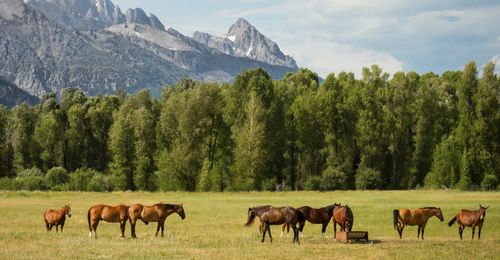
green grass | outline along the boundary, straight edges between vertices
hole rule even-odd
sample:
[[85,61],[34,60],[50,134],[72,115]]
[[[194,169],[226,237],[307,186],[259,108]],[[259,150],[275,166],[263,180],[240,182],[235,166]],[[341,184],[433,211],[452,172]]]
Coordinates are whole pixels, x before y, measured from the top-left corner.
[[[419,191],[347,191],[343,192],[296,192],[274,193],[261,192],[239,193],[168,193],[122,192],[108,193],[0,192],[0,259],[34,258],[39,259],[70,258],[170,258],[192,258],[267,259],[273,257],[289,259],[311,259],[356,258],[379,259],[395,258],[414,259],[463,259],[475,257],[494,259],[500,257],[500,192]],[[321,225],[306,224],[300,246],[292,244],[292,235],[280,238],[280,228],[272,225],[273,243],[261,243],[256,222],[250,229],[244,227],[248,207],[266,204],[299,206],[306,205],[320,207],[335,202],[347,203],[353,211],[355,218],[354,230],[366,230],[374,242],[367,244],[345,244],[332,239],[333,230],[330,223],[326,239],[320,236]],[[121,203],[129,204],[134,203],[152,204],[157,202],[184,203],[187,218],[183,221],[176,215],[170,216],[166,222],[165,238],[155,237],[156,223],[152,223],[147,226],[139,222],[136,229],[138,239],[130,240],[130,227],[127,223],[126,239],[119,239],[119,224],[100,222],[98,229],[98,240],[89,239],[86,212],[91,205],[103,203],[111,205]],[[441,222],[436,218],[430,219],[426,229],[425,241],[416,241],[417,227],[406,227],[401,241],[392,226],[392,211],[396,208],[413,208],[425,206],[441,207],[446,221]],[[489,206],[481,240],[470,241],[471,228],[464,230],[464,241],[459,241],[456,224],[450,228],[446,224],[460,208],[477,209],[479,203]],[[46,232],[43,220],[43,212],[49,208],[59,208],[66,203],[71,203],[73,218],[67,219],[64,233]]]

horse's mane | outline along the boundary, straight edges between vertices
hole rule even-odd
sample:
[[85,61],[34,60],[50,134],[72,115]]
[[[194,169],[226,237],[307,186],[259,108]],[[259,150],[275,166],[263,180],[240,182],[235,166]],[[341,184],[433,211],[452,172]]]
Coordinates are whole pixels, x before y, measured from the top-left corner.
[[178,204],[174,204],[158,203],[160,204],[156,204],[167,209],[175,209],[180,205]]

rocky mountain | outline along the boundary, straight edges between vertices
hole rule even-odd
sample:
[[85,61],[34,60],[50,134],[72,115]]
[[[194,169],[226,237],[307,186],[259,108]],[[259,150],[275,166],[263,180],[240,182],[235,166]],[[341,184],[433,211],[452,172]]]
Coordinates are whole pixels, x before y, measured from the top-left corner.
[[[186,76],[196,80],[215,81],[230,81],[245,69],[259,67],[265,68],[274,78],[280,78],[286,73],[297,69],[294,61],[289,67],[276,62],[269,62],[256,57],[263,53],[276,60],[279,49],[270,52],[252,50],[248,56],[224,52],[210,45],[186,36],[172,28],[166,29],[156,16],[152,15],[147,16],[142,9],[130,9],[124,14],[109,0],[29,0],[25,3],[21,0],[0,0],[0,75],[29,93],[39,97],[48,92],[60,93],[66,87],[77,87],[91,95],[102,93],[114,93],[118,88],[133,93],[145,87],[150,88],[155,96],[165,84],[173,84]],[[252,39],[267,39],[259,34],[251,34]],[[241,41],[235,48],[250,48]],[[276,45],[269,39],[268,46]]]
[[296,68],[297,66],[295,60],[290,56],[284,54],[280,49],[277,44],[262,34],[253,26],[249,22],[242,18],[239,18],[229,29],[227,33],[224,37],[218,37],[202,32],[195,32],[192,38],[222,52],[229,55],[252,58],[253,59],[275,65]]
[[0,77],[0,104],[10,108],[22,103],[25,103],[33,105],[39,102],[39,99],[18,88],[16,85]]

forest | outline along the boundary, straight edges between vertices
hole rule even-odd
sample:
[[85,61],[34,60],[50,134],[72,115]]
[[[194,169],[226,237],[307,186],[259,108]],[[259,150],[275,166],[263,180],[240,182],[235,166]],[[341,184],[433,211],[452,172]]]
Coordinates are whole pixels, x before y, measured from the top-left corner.
[[414,189],[418,188],[441,189],[483,190],[500,189],[500,134],[500,82],[493,63],[486,64],[480,72],[474,62],[470,62],[460,71],[448,71],[440,75],[433,73],[398,72],[391,76],[376,65],[363,69],[359,79],[352,73],[329,74],[321,83],[317,74],[307,69],[287,74],[283,79],[273,80],[262,68],[244,71],[231,83],[207,83],[184,79],[173,86],[165,86],[159,98],[152,97],[147,89],[131,95],[119,90],[115,95],[87,96],[77,88],[68,88],[58,96],[54,94],[45,95],[37,105],[20,104],[11,109],[0,106],[0,189],[8,190],[101,191],[124,190],[245,191],[256,190],[308,190],[387,189]]

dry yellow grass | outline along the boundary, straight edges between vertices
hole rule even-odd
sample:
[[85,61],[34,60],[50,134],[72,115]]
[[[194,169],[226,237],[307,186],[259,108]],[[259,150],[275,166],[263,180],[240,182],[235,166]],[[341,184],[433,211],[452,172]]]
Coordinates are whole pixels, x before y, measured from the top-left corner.
[[[123,258],[187,258],[204,259],[208,258],[241,259],[269,258],[274,257],[289,259],[316,259],[351,258],[384,259],[393,258],[416,259],[442,258],[449,259],[463,259],[475,257],[494,259],[500,257],[500,192],[419,191],[348,191],[344,192],[296,192],[274,193],[261,192],[239,193],[168,193],[122,192],[108,193],[0,192],[0,259],[18,259],[91,258],[96,259]],[[354,230],[368,230],[373,244],[346,244],[333,241],[333,230],[330,223],[326,239],[320,236],[320,225],[306,224],[300,246],[292,244],[292,237],[280,237],[280,229],[276,226],[272,227],[274,243],[261,243],[256,223],[250,228],[243,227],[248,207],[264,204],[319,207],[335,202],[348,203],[355,215]],[[130,227],[127,223],[126,239],[119,239],[119,224],[100,223],[98,229],[98,240],[89,239],[86,212],[91,205],[101,203],[109,204],[134,203],[152,204],[157,202],[184,203],[187,218],[183,221],[176,215],[169,216],[165,225],[165,238],[155,237],[156,223],[145,225],[141,222],[137,224],[137,240],[130,239]],[[392,226],[392,210],[401,207],[415,208],[425,206],[441,207],[446,220],[442,222],[433,217],[426,226],[425,241],[416,241],[416,227],[406,227],[402,241]],[[481,241],[470,241],[471,229],[464,230],[464,240],[459,242],[456,223],[451,229],[446,224],[460,208],[476,209],[479,203],[491,206],[487,213]],[[46,232],[43,220],[43,213],[46,209],[60,207],[66,203],[70,203],[73,211],[73,217],[67,220],[64,233]]]

